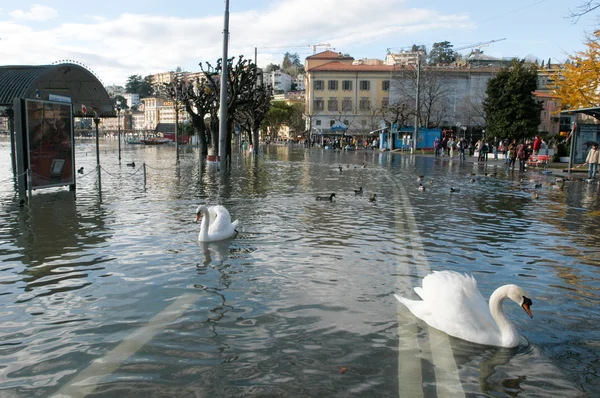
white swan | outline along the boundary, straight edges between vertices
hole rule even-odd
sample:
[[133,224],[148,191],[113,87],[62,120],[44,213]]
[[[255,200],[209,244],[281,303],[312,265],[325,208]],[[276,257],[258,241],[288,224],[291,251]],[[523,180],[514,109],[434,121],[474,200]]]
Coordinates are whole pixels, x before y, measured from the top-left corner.
[[227,209],[222,205],[212,206],[200,205],[196,211],[196,223],[201,217],[202,219],[198,240],[202,242],[211,242],[223,240],[233,237],[237,233],[236,228],[238,224],[238,219],[231,223],[231,218]]
[[506,317],[502,307],[503,301],[508,298],[516,302],[533,318],[530,308],[532,301],[520,287],[511,284],[502,286],[495,290],[490,297],[488,309],[486,301],[479,290],[476,281],[472,276],[452,271],[435,271],[423,278],[422,287],[414,287],[415,292],[421,297],[422,301],[411,300],[395,294],[396,298],[403,304],[417,317],[421,319],[431,326],[457,338],[480,344],[504,347],[515,347],[519,345],[519,335],[515,327]]

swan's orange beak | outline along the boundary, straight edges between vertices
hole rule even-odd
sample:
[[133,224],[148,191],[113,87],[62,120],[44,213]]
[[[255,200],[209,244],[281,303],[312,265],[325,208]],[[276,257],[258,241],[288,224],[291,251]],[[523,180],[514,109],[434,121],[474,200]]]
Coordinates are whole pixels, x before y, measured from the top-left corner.
[[195,222],[197,223],[200,219],[202,217],[202,213],[197,213],[196,215]]
[[530,306],[528,303],[523,303],[522,306],[525,311],[530,317],[531,318],[533,318],[533,315],[531,311]]

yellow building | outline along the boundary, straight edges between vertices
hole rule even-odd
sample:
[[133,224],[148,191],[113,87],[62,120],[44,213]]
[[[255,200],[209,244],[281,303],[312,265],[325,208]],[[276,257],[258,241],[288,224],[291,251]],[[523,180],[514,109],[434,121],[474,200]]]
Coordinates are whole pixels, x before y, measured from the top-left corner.
[[306,58],[305,67],[306,73],[305,77],[306,95],[305,109],[306,129],[318,133],[331,133],[330,127],[337,121],[341,121],[348,127],[347,134],[366,134],[379,128],[382,119],[380,110],[388,105],[390,82],[394,65],[375,64],[355,61],[353,57],[332,51],[325,51]]

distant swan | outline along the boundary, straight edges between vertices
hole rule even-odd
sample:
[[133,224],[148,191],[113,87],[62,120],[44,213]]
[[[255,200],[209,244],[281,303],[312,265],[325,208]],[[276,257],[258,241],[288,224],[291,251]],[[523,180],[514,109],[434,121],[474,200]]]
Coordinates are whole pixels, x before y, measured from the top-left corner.
[[212,206],[200,205],[196,211],[196,223],[201,217],[202,219],[198,240],[202,242],[211,242],[223,240],[233,237],[237,233],[236,228],[238,224],[238,219],[231,223],[231,218],[227,209],[222,205]]
[[416,317],[421,319],[431,326],[457,338],[480,344],[504,347],[515,347],[519,345],[519,335],[515,327],[506,317],[502,307],[503,301],[508,298],[516,302],[533,318],[530,308],[532,301],[522,289],[515,285],[504,285],[495,290],[490,298],[488,307],[484,298],[478,288],[476,280],[471,276],[452,271],[435,271],[423,278],[422,287],[414,287],[415,292],[420,296],[422,300],[412,300],[396,295],[394,296],[411,311]]

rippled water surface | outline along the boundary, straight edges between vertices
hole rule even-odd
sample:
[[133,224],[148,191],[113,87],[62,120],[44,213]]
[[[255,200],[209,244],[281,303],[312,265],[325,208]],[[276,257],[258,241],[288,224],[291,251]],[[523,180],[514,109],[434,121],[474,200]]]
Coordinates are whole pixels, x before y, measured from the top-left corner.
[[[196,150],[185,147],[178,171],[173,147],[124,146],[123,164],[119,167],[115,143],[101,143],[102,190],[99,196],[94,145],[80,142],[76,147],[77,167],[84,166],[84,174],[78,174],[77,194],[62,189],[38,190],[23,208],[16,203],[7,140],[0,143],[0,395],[26,397],[59,395],[111,397],[284,396],[600,396],[600,310],[598,293],[600,200],[598,186],[572,181],[561,191],[544,184],[554,179],[534,172],[521,174],[454,160],[371,152],[338,152],[271,145],[259,159],[235,154],[230,172],[201,168]],[[501,284],[516,283],[533,296],[533,320],[514,304],[504,306],[522,335],[519,348],[511,350],[481,346],[450,338],[415,319],[392,297],[395,292],[415,298],[411,290],[429,271],[447,269],[473,273],[485,297]],[[223,204],[240,223],[240,233],[234,240],[208,244],[197,243],[199,225],[193,223],[198,204]],[[315,196],[336,193],[336,203],[315,201]],[[417,175],[425,175],[426,192],[418,191]],[[532,198],[535,182],[543,183],[537,200]],[[146,188],[141,164],[146,163]],[[353,194],[362,185],[364,195]],[[376,203],[367,199],[376,192]],[[124,165],[135,160],[136,168]]]

